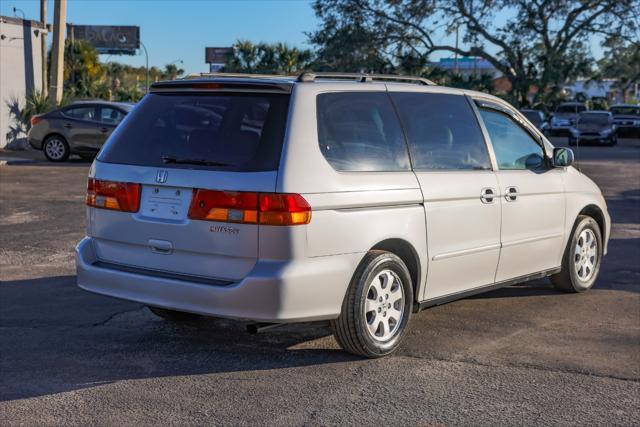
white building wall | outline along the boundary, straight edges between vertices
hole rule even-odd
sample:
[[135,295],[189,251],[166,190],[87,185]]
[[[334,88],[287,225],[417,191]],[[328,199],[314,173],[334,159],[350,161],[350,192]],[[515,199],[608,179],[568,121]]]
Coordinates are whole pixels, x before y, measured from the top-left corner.
[[18,99],[23,108],[26,94],[34,90],[42,91],[41,54],[41,37],[45,36],[42,24],[37,21],[23,21],[22,19],[0,16],[0,149],[8,144],[7,135],[11,126],[15,126],[10,116],[10,108],[8,104],[14,99]]

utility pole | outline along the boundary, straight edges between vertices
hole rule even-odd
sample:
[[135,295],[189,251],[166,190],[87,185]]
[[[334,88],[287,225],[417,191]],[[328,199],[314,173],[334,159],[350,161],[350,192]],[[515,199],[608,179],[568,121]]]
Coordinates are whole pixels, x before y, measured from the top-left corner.
[[456,53],[455,51],[454,62],[454,74],[458,74],[459,72],[458,59],[458,52],[459,32],[459,25],[456,25],[455,45]]
[[63,93],[64,56],[64,49],[66,22],[66,16],[67,0],[54,0],[54,23],[53,34],[52,57],[51,76],[49,94],[50,102],[55,105],[62,99]]
[[44,28],[43,32],[41,34],[41,62],[42,68],[41,72],[42,78],[42,84],[41,89],[43,97],[48,97],[47,55],[46,34],[48,34],[47,27],[47,0],[40,0],[40,20]]

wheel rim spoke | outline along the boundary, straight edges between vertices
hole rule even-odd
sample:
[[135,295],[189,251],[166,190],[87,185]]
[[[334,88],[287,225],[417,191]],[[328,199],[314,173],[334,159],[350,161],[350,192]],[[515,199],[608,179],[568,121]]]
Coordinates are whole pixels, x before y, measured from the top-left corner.
[[367,325],[367,329],[372,338],[378,341],[386,341],[392,338],[398,331],[404,315],[404,293],[402,284],[397,274],[388,268],[379,272],[371,281],[368,286],[367,293],[363,306],[363,312]]
[[368,323],[368,329],[370,333],[374,336],[376,336],[380,327],[381,322],[383,321],[376,315],[371,323]]
[[375,300],[367,298],[365,301],[365,313],[374,312],[377,310],[377,304]]

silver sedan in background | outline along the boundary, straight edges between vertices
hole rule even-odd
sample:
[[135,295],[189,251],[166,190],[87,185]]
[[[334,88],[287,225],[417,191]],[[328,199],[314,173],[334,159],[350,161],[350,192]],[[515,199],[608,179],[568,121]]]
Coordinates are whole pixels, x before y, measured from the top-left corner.
[[28,133],[28,140],[31,146],[38,150],[42,150],[47,159],[54,162],[63,162],[72,154],[76,154],[83,158],[92,158],[100,149],[108,137],[129,112],[133,109],[134,104],[103,101],[83,101],[40,115],[34,116],[31,120],[31,128]]

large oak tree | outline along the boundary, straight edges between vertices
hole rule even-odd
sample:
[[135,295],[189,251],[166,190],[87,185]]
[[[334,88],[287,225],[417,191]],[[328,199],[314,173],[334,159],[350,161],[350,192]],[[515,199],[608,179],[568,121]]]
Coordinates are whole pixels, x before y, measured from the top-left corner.
[[[589,72],[593,60],[590,53],[590,44],[595,36],[605,38],[627,33],[637,25],[632,18],[638,0],[316,0],[314,6],[318,16],[324,24],[319,32],[326,32],[338,24],[343,28],[354,23],[369,35],[368,46],[375,45],[385,58],[393,58],[397,64],[406,55],[425,58],[435,52],[447,52],[458,55],[483,57],[509,79],[519,102],[524,102],[531,85],[540,86],[540,95],[552,97],[558,93],[566,80]],[[461,35],[461,41],[458,45],[439,35],[453,33],[457,30]],[[343,50],[357,50],[358,46],[343,46]]]

